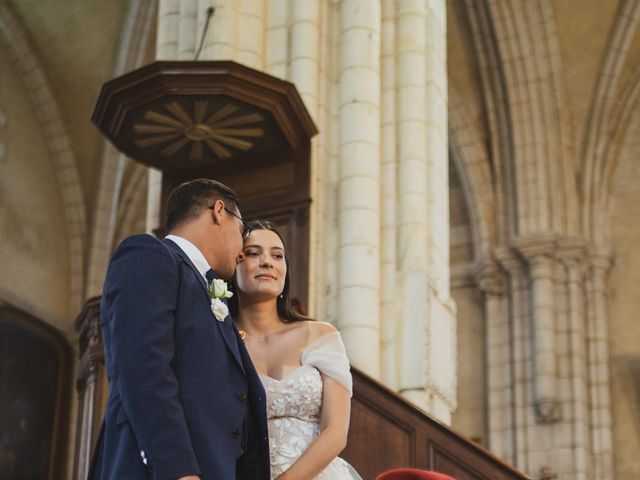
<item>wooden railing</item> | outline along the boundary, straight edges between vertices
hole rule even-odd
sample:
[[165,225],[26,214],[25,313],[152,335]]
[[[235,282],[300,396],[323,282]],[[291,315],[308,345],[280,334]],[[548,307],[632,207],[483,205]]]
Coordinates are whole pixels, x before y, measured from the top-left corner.
[[347,447],[341,456],[351,463],[365,480],[373,480],[378,473],[395,467],[411,467],[436,471],[447,474],[458,480],[529,480],[528,476],[505,463],[483,448],[434,419],[383,385],[355,369],[352,369],[354,384],[350,430]]

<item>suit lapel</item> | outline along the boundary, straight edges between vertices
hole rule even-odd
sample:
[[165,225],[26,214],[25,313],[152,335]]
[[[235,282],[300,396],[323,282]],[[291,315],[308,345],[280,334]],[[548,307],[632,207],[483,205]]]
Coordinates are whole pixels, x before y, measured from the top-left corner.
[[[233,321],[230,315],[226,318],[224,322],[218,321],[212,313],[211,314],[212,318],[219,330],[227,347],[232,354],[242,371],[244,372],[243,363],[235,336],[233,330],[234,326],[230,324]],[[208,300],[210,300],[207,283],[199,271],[191,261],[186,253],[174,242],[169,239],[164,239],[164,242],[172,248],[176,253],[191,269],[198,279]],[[226,298],[224,301],[226,304]]]
[[162,240],[189,266],[194,273],[198,279],[204,291],[208,297],[208,292],[207,285],[206,281],[195,266],[191,261],[188,256],[176,243],[169,239]]

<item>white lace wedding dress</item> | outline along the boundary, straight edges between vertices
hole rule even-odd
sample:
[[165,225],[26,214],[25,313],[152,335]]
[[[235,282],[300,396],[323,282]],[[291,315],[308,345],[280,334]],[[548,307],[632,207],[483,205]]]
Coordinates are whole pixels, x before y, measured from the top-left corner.
[[[319,434],[319,419],[322,402],[323,381],[320,372],[336,381],[352,392],[352,381],[347,356],[339,332],[333,332],[323,336],[307,347],[302,354],[301,366],[279,380],[264,375],[260,375],[266,391],[271,467],[271,478],[275,479],[290,467],[306,450]],[[329,480],[362,480],[355,470],[345,461],[337,456],[316,479]]]

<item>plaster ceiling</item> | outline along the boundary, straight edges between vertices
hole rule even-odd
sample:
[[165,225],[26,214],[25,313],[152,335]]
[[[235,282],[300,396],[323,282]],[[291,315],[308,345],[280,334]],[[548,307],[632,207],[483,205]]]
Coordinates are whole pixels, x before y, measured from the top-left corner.
[[11,0],[10,5],[27,32],[31,45],[45,72],[67,127],[82,183],[84,196],[88,206],[92,205],[98,173],[100,153],[102,144],[100,135],[90,122],[90,116],[97,93],[103,82],[111,77],[127,6],[127,0],[19,0]]

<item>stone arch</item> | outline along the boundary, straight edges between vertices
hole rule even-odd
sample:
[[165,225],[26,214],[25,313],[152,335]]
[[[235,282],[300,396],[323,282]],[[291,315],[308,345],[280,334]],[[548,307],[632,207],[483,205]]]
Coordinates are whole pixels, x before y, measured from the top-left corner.
[[550,3],[544,0],[533,1],[504,1],[492,2],[487,8],[494,34],[495,47],[499,53],[498,61],[504,77],[504,88],[508,94],[507,103],[503,108],[508,108],[512,119],[519,119],[512,124],[513,157],[509,160],[513,169],[512,177],[516,207],[516,232],[517,236],[543,232],[574,234],[579,230],[575,220],[577,209],[577,190],[574,177],[574,158],[570,120],[565,101],[565,89],[561,79],[561,62],[554,18]]
[[53,91],[47,80],[39,59],[32,47],[27,33],[17,17],[6,2],[0,2],[0,38],[8,46],[8,51],[30,94],[43,129],[55,166],[58,184],[61,192],[68,229],[70,267],[71,305],[79,306],[82,296],[84,273],[83,265],[84,261],[86,222],[86,207],[81,189],[76,160],[73,153],[66,126]]
[[148,169],[140,164],[132,164],[130,173],[127,176],[127,181],[123,189],[117,215],[120,220],[114,233],[114,244],[134,233],[140,233],[145,230],[135,228],[141,221],[143,225],[146,219],[145,210],[147,198],[148,176]]
[[581,192],[584,199],[582,215],[586,233],[596,245],[606,247],[609,240],[606,235],[608,218],[607,207],[609,200],[611,179],[617,162],[618,154],[633,112],[640,102],[640,67],[636,67],[626,88],[622,89],[620,85],[624,64],[640,24],[640,3],[632,1],[622,1],[618,9],[603,56],[592,101],[589,110],[580,148],[581,168]]
[[[109,258],[112,250],[117,228],[119,204],[122,200],[122,187],[125,170],[132,161],[117,151],[108,141],[104,140],[101,157],[101,166],[98,183],[95,213],[91,230],[91,242],[89,247],[87,283],[85,296],[89,297],[99,294]],[[156,18],[157,2],[136,0],[130,1],[126,16],[114,70],[114,77],[119,75],[142,65],[145,60],[145,55]]]
[[515,185],[512,161],[514,154],[513,128],[505,75],[490,8],[486,2],[466,1],[466,9],[478,63],[478,71],[486,118],[488,154],[493,181],[496,244],[501,245],[507,243],[511,237],[518,233],[518,218],[515,197]]
[[478,261],[489,256],[491,247],[495,244],[495,223],[493,210],[495,202],[492,184],[493,179],[485,142],[461,100],[461,96],[450,83],[449,88],[449,135],[450,155],[460,177],[468,210],[470,214],[473,236],[474,260]]

